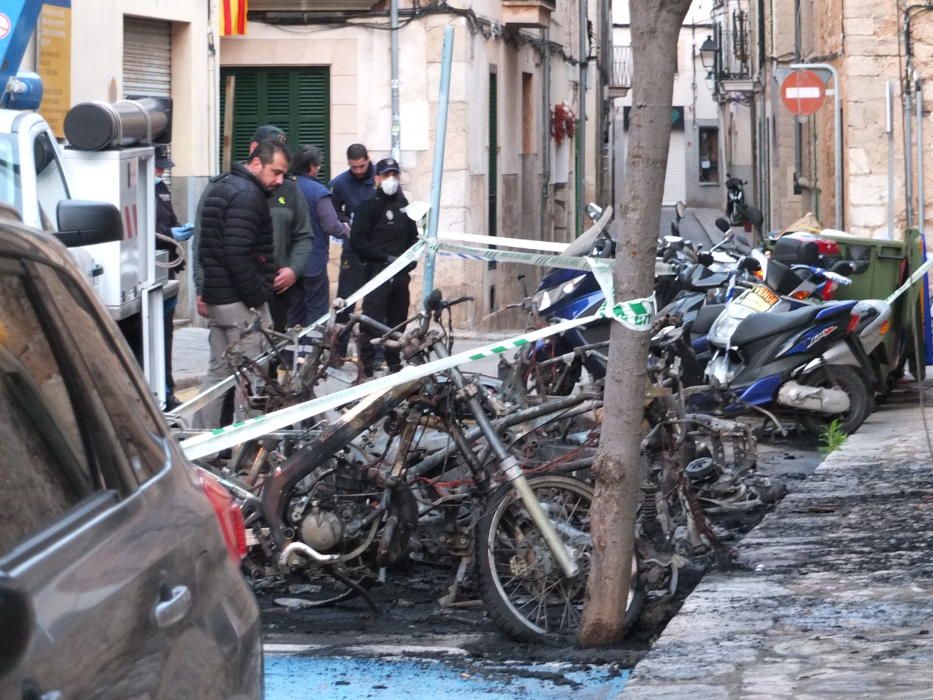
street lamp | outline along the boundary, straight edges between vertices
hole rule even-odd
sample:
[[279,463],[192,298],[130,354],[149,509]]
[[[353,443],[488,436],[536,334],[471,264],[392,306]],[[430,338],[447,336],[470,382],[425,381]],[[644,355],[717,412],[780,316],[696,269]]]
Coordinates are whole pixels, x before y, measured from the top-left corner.
[[716,43],[711,36],[707,36],[700,48],[699,52],[702,66],[709,71],[713,71],[716,65],[716,58],[718,51]]

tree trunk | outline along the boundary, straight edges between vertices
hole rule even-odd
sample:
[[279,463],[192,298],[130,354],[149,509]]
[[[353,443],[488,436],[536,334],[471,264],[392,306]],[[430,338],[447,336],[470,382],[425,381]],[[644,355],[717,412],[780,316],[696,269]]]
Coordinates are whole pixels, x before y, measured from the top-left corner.
[[[599,449],[593,469],[596,481],[592,512],[592,557],[579,639],[581,647],[607,646],[622,639],[634,544],[634,528],[640,482],[640,460],[649,335],[613,323],[604,393],[604,411]],[[650,296],[654,282],[654,264],[671,128],[672,97],[679,31],[692,0],[630,0],[632,54],[633,58],[632,93],[624,187],[625,201],[616,205],[621,214],[614,269],[615,292],[617,302]]]

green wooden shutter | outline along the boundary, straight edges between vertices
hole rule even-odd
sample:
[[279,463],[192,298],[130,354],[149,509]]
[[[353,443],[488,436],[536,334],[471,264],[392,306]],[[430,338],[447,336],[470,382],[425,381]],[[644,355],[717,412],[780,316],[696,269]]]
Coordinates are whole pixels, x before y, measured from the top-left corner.
[[233,156],[235,160],[245,160],[250,139],[258,125],[273,124],[285,130],[288,135],[290,148],[294,151],[302,145],[316,145],[322,149],[325,159],[319,175],[320,181],[329,182],[332,170],[328,161],[330,150],[330,109],[329,68],[223,68],[221,72],[220,95],[220,119],[222,124],[226,98],[225,89],[226,75],[235,75],[233,135]]

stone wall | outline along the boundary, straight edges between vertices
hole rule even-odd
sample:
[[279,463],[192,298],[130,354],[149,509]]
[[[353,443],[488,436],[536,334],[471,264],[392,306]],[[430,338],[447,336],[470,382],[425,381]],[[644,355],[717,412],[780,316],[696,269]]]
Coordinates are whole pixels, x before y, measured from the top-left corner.
[[[901,18],[896,4],[863,0],[806,0],[801,3],[799,57],[795,57],[794,0],[777,0],[766,9],[767,55],[771,58],[766,76],[765,113],[773,120],[770,144],[773,228],[780,228],[807,212],[813,212],[825,227],[835,227],[835,132],[832,93],[815,116],[801,118],[802,192],[793,194],[793,174],[795,170],[795,125],[796,119],[780,101],[780,81],[791,62],[829,63],[838,70],[843,120],[843,214],[845,230],[864,237],[888,236],[888,204],[893,201],[895,238],[907,225],[902,77],[904,62],[901,43]],[[920,18],[915,25],[916,62],[921,72],[933,72],[930,45],[933,34],[933,21]],[[886,86],[889,81],[893,84],[893,123],[894,197],[889,197],[888,175],[889,139],[887,132]]]
[[[496,226],[499,236],[552,240],[572,240],[573,196],[559,197],[554,186],[548,187],[546,202],[542,190],[543,151],[547,148],[553,165],[553,142],[547,137],[550,116],[543,110],[543,56],[526,41],[535,34],[525,30],[521,37],[499,33],[474,33],[466,19],[444,14],[431,14],[407,25],[400,33],[401,141],[402,185],[410,200],[430,201],[444,29],[452,25],[455,35],[449,99],[439,231],[488,233],[489,141],[489,74],[496,73],[498,90],[498,149],[496,155],[499,203]],[[221,57],[222,65],[329,65],[331,72],[331,161],[334,174],[343,170],[345,146],[357,141],[367,144],[374,159],[387,154],[391,146],[390,131],[388,33],[361,28],[317,28],[311,42],[303,33],[251,22],[247,38],[223,39]],[[448,296],[473,295],[477,301],[458,308],[456,319],[461,325],[498,327],[514,324],[513,314],[494,314],[498,309],[521,298],[518,266],[501,264],[491,271],[487,263],[440,256],[437,261],[435,282]],[[563,46],[567,55],[576,55],[576,4],[558,1],[551,27],[550,41]],[[576,69],[557,53],[550,53],[550,104],[575,98]],[[531,75],[533,117],[527,118],[523,102],[523,74]],[[419,265],[412,283],[413,308],[421,298],[423,265]],[[493,0],[484,0],[472,9],[493,18],[501,10]],[[338,250],[332,251],[331,284],[335,292]],[[523,137],[527,128],[532,129],[531,148]],[[595,159],[589,158],[589,167],[597,168]],[[495,287],[495,300],[491,306],[491,288]]]

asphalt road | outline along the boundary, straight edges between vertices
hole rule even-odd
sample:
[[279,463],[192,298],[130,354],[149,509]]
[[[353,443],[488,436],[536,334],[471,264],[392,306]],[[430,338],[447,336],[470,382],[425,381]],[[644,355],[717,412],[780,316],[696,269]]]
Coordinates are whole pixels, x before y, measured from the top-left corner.
[[[573,697],[577,699],[618,697],[628,677],[628,670],[648,651],[650,643],[693,587],[688,583],[677,597],[654,610],[624,645],[613,649],[593,650],[525,645],[506,640],[483,612],[468,581],[455,607],[442,607],[437,602],[453,578],[453,570],[439,562],[418,562],[404,571],[389,572],[386,583],[369,591],[380,610],[376,615],[359,599],[321,609],[290,609],[274,594],[260,594],[266,641],[266,699],[379,697],[435,700],[440,697],[541,698]],[[759,444],[759,473],[783,479],[793,494],[823,458],[814,442],[786,439]]]

